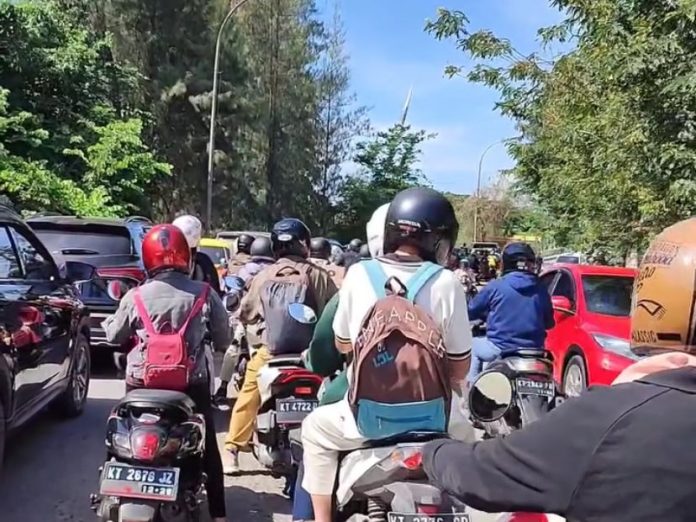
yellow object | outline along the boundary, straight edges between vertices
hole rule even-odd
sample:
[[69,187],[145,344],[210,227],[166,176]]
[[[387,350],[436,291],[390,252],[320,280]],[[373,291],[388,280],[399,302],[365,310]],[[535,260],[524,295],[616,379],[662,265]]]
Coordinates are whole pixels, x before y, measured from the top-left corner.
[[223,267],[226,267],[231,257],[231,254],[228,242],[219,239],[207,238],[202,238],[199,245],[199,250],[210,257],[218,270]]
[[247,363],[245,379],[237,398],[231,415],[229,429],[225,444],[228,450],[237,450],[248,451],[249,443],[252,437],[256,416],[261,405],[261,400],[257,380],[259,371],[272,358],[266,347],[260,347]]

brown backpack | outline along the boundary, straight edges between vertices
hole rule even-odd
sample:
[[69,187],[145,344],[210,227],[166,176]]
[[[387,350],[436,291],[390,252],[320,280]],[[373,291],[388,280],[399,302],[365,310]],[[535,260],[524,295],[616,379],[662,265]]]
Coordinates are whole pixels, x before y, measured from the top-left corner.
[[396,278],[388,278],[378,260],[363,262],[378,299],[366,315],[353,349],[353,377],[348,396],[360,433],[368,439],[382,439],[414,431],[445,432],[448,424],[451,401],[451,391],[448,375],[448,361],[442,335],[433,319],[414,303],[416,295],[431,278],[440,272],[442,267],[426,262],[410,279],[406,285]]

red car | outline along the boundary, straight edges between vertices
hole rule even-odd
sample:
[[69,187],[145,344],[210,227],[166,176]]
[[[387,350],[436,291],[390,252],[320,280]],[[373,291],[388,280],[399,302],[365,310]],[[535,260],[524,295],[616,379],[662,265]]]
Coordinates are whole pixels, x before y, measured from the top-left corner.
[[575,264],[559,264],[549,267],[541,276],[541,281],[548,289],[552,297],[556,325],[548,332],[547,347],[554,355],[554,377],[568,396],[577,396],[590,384],[610,384],[621,371],[637,359],[629,349],[630,331],[630,314],[633,283],[638,271],[637,269]]

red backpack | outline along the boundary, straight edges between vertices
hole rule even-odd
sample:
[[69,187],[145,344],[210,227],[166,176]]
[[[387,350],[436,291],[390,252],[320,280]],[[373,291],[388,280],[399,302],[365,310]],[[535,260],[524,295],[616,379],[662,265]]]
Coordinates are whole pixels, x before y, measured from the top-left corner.
[[177,330],[172,330],[170,324],[170,331],[160,332],[154,326],[142,300],[139,287],[134,294],[134,303],[139,316],[147,333],[143,371],[143,383],[146,388],[151,388],[178,391],[185,391],[189,385],[189,378],[193,365],[184,335],[192,318],[198,315],[207,301],[209,287],[206,283],[204,290],[196,300],[189,314],[181,327]]

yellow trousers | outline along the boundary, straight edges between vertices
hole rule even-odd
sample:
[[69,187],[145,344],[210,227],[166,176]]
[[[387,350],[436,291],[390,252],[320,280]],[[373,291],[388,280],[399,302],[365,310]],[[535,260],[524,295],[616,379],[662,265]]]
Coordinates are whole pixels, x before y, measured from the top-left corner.
[[257,379],[259,370],[272,358],[266,347],[260,347],[247,363],[245,379],[232,411],[229,429],[225,443],[227,450],[248,450],[249,443],[252,437],[256,416],[261,405],[261,401]]

